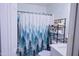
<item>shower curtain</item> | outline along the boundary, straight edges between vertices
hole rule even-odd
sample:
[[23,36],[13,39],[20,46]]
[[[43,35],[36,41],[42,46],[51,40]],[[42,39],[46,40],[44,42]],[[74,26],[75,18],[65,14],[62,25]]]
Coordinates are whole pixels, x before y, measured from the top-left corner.
[[48,39],[49,41],[48,36],[48,26],[52,24],[53,24],[53,16],[51,15],[43,15],[39,14],[25,13],[18,13],[17,22],[17,27],[18,31],[17,29],[18,35],[17,50],[17,55],[24,56],[33,56],[38,55],[39,52],[43,50],[47,50],[49,42]]

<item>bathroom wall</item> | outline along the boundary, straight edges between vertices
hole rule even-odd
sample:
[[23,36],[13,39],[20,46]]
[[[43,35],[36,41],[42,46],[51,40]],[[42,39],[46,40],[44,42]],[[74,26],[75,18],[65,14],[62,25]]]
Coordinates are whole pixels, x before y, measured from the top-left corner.
[[35,4],[31,3],[33,4],[25,3],[20,3],[22,4],[18,3],[17,6],[17,10],[23,11],[36,12],[43,12],[47,13],[46,9],[47,11],[46,7],[47,6]]

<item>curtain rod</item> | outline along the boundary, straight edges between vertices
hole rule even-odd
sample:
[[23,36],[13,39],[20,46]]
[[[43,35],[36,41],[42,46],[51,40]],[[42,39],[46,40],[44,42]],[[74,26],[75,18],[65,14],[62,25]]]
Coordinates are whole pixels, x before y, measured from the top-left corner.
[[22,11],[18,11],[16,12],[25,13],[36,14],[43,15],[47,15],[52,16],[52,14],[40,13],[34,12],[30,12]]

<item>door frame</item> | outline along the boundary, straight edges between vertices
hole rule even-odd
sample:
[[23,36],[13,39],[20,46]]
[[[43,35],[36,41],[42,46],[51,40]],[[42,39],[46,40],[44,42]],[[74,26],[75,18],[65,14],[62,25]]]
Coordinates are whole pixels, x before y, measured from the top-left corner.
[[67,52],[67,56],[78,56],[78,45],[79,39],[78,41],[79,35],[78,37],[79,31],[78,33],[79,27],[78,29],[79,24],[78,26],[79,22],[78,24],[79,19],[78,21],[79,17],[77,16],[79,16],[79,12],[78,9],[79,11],[78,3],[72,3],[71,5],[70,12],[70,16],[69,27],[68,40]]

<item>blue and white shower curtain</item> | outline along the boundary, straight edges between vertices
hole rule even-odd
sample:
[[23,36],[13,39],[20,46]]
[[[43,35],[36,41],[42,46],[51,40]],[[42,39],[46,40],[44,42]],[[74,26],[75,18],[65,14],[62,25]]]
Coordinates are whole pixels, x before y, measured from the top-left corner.
[[18,31],[18,40],[17,44],[18,42],[17,49],[17,55],[29,56],[38,55],[39,52],[43,50],[46,50],[47,49],[48,39],[48,26],[52,24],[53,24],[53,16],[47,15],[32,14],[30,13],[18,13],[17,25]]

